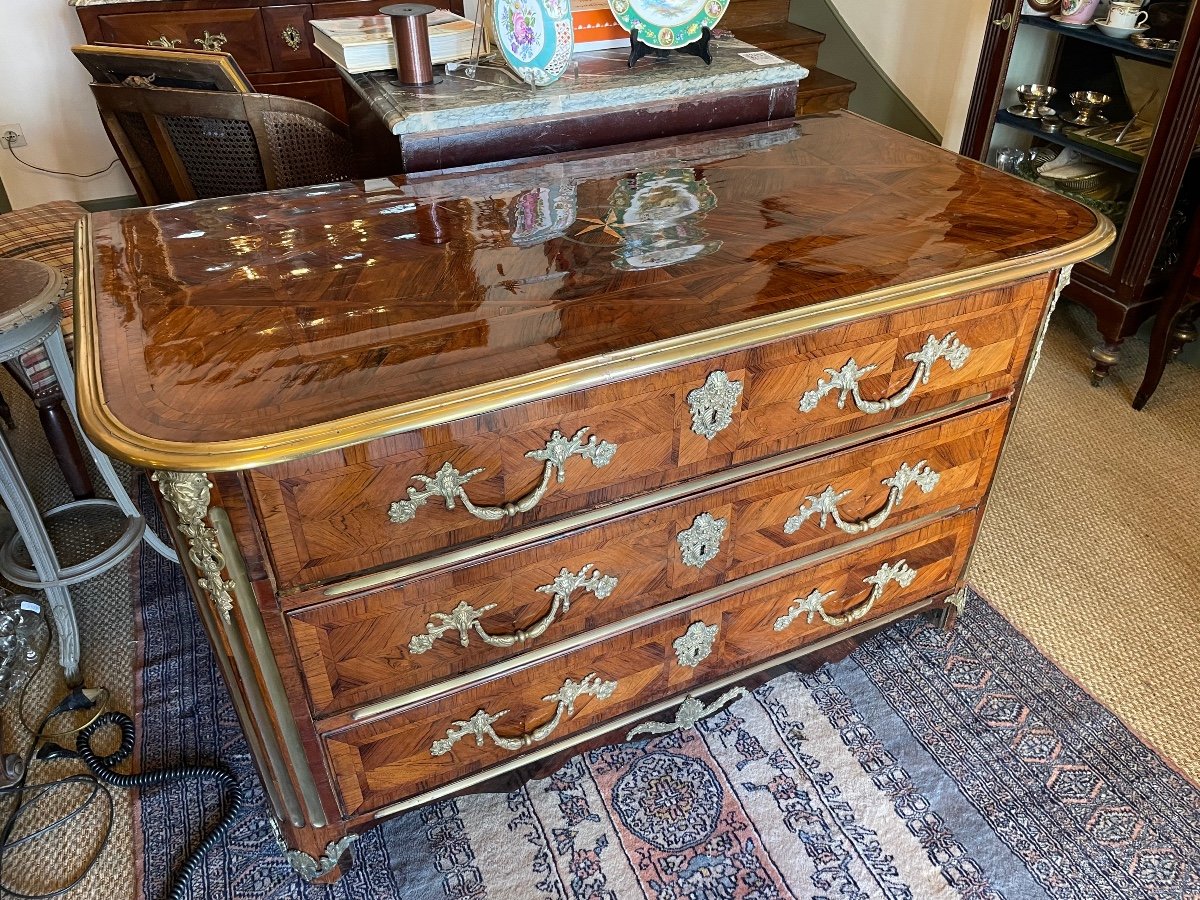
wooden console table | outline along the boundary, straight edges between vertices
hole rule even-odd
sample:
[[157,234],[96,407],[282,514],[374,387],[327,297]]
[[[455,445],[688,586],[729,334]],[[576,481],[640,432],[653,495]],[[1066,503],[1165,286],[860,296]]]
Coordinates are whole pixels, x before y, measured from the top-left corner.
[[1061,270],[1104,249],[1113,227],[1077,204],[846,113],[786,126],[765,126],[506,165],[478,175],[427,175],[91,215],[80,231],[76,330],[81,412],[86,431],[110,453],[150,470],[200,612],[229,685],[290,861],[308,878],[334,878],[357,832],[393,815],[599,738],[624,741],[691,724],[734,698],[744,677],[913,613],[962,605],[964,571],[1020,386],[1033,368]]

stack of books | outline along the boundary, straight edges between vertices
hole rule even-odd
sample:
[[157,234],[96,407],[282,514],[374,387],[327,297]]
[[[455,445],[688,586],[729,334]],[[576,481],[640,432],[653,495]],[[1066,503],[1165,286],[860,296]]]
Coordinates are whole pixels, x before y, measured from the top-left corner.
[[[396,68],[397,61],[390,21],[385,15],[312,20],[315,46],[336,64],[351,74]],[[470,58],[473,28],[472,22],[447,10],[439,9],[428,15],[431,61],[435,64]]]

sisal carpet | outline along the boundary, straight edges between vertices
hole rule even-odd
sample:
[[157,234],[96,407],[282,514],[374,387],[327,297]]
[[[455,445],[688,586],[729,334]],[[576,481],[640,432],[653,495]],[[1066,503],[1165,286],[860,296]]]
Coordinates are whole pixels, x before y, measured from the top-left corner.
[[1196,652],[1200,613],[1200,369],[1181,363],[1169,365],[1159,388],[1143,412],[1129,406],[1145,369],[1146,343],[1128,340],[1122,363],[1099,389],[1089,386],[1087,349],[1095,342],[1094,324],[1088,311],[1069,304],[1055,314],[1038,371],[1027,389],[1000,467],[970,571],[971,581],[1048,655],[1195,780],[1200,779],[1200,655]]
[[[81,637],[81,669],[89,686],[105,686],[110,693],[108,707],[125,711],[133,708],[135,560],[128,560],[107,572],[70,588]],[[43,893],[71,882],[98,847],[97,840],[106,818],[101,800],[84,813],[69,828],[29,845],[4,860],[3,884],[25,893]],[[5,371],[0,370],[0,390],[9,404],[17,428],[5,433],[31,492],[42,511],[72,500],[53,457],[31,402]],[[92,868],[76,888],[63,895],[63,900],[131,900],[134,896],[132,798],[126,791],[113,791],[113,826],[101,863]],[[45,660],[24,691],[24,725],[15,699],[0,708],[0,748],[5,753],[24,752],[31,740],[30,729],[67,691],[57,661],[57,643],[53,638]],[[74,789],[49,798],[24,817],[16,836],[41,829],[80,804],[85,792]],[[81,770],[73,763],[40,763],[31,768],[30,783],[41,783]],[[12,525],[5,510],[0,506],[0,532],[6,538]],[[0,796],[0,818],[6,818],[11,808],[11,798]],[[93,469],[91,478],[100,496],[107,496],[103,483]],[[13,593],[30,593],[27,589],[5,586]],[[57,739],[73,747],[72,735]],[[0,887],[0,899],[10,896]]]

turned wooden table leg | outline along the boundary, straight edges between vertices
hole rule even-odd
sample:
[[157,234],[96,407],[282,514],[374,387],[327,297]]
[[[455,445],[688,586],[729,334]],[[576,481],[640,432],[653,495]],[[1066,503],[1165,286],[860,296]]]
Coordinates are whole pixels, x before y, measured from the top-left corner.
[[62,395],[40,399],[34,398],[40,421],[58,465],[75,500],[94,498],[94,488],[69,417],[63,406]]
[[30,386],[18,360],[14,359],[2,363],[17,383],[33,402],[38,412],[40,422],[57,463],[63,474],[73,498],[77,500],[95,498],[94,488],[69,416],[63,406],[64,398],[58,385],[36,391]]
[[1114,341],[1103,341],[1092,348],[1089,354],[1093,360],[1093,367],[1091,375],[1092,386],[1099,386],[1107,376],[1112,368],[1119,362],[1121,346],[1124,339]]

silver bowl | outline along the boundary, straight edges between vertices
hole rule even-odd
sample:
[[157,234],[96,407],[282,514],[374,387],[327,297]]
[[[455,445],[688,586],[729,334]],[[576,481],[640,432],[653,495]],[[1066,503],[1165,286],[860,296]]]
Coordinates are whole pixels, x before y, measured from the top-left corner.
[[1107,124],[1109,120],[1098,111],[1110,102],[1112,98],[1106,94],[1094,91],[1078,91],[1070,94],[1069,98],[1076,111],[1075,115],[1065,117],[1065,121],[1074,125],[1086,127]]
[[1010,113],[1026,118],[1036,119],[1053,112],[1046,105],[1047,101],[1057,93],[1056,89],[1052,86],[1036,84],[1022,84],[1017,87],[1017,94],[1022,103],[1007,108]]

